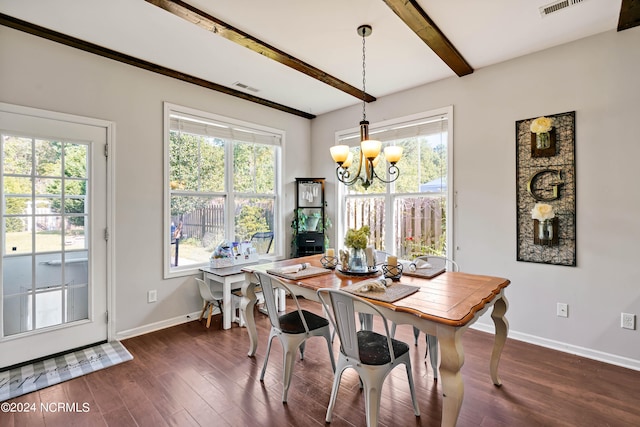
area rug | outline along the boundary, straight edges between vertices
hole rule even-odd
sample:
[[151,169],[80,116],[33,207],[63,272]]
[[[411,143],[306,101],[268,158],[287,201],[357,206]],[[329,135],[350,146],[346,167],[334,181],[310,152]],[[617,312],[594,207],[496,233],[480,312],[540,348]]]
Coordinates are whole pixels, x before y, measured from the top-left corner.
[[114,341],[98,345],[19,367],[9,370],[0,372],[0,401],[4,401],[15,397],[41,389],[102,369],[134,359],[133,357],[119,341]]

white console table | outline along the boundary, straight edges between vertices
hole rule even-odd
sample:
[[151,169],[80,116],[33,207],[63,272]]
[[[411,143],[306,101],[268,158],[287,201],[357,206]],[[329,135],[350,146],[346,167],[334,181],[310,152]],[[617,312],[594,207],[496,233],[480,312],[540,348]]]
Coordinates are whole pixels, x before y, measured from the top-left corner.
[[[221,284],[223,289],[223,329],[230,329],[233,318],[232,315],[233,311],[232,298],[232,290],[240,289],[245,282],[256,281],[255,276],[251,273],[242,272],[242,269],[248,266],[268,262],[262,260],[255,263],[238,265],[230,267],[219,268],[203,267],[199,269],[203,272],[203,278],[207,284],[211,287],[213,282]],[[277,298],[279,305],[279,310],[284,311],[286,308],[286,302],[285,298]]]

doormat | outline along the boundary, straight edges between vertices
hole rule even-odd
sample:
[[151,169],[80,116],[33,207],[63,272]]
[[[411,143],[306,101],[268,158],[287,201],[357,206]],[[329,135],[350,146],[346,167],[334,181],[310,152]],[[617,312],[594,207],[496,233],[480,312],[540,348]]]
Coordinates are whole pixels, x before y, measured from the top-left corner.
[[43,360],[5,371],[0,372],[0,401],[4,401],[12,398],[38,390],[102,369],[134,359],[133,357],[119,341],[112,341],[52,358]]

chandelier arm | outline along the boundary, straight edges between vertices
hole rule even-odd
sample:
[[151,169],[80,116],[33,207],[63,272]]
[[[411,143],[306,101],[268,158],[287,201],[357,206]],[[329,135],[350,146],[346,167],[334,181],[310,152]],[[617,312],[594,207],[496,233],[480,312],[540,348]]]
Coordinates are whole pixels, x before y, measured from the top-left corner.
[[360,150],[360,160],[357,171],[355,174],[353,179],[349,180],[351,174],[348,169],[342,168],[340,165],[336,170],[336,174],[339,181],[348,186],[355,184],[359,179],[363,179],[359,176],[362,169],[362,165],[364,161],[366,161],[362,153],[362,150]]
[[388,180],[386,180],[380,177],[375,171],[375,169],[372,169],[372,175],[371,180],[373,183],[373,178],[375,177],[376,178],[380,181],[384,183],[390,183],[394,182],[399,178],[400,172],[399,168],[394,164],[391,164],[388,169],[388,173],[391,178]]

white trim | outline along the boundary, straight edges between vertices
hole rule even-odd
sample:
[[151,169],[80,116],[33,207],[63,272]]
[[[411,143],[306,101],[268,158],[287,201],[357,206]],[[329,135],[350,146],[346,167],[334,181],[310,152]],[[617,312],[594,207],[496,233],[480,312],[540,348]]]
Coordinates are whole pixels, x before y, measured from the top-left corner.
[[120,340],[134,337],[157,331],[193,321],[198,319],[200,315],[200,311],[184,314],[183,315],[144,325],[131,329],[118,332],[115,337],[116,340]]
[[[630,369],[640,371],[640,360],[623,357],[613,354],[578,346],[573,345],[528,334],[511,330],[508,333],[508,338],[520,341],[570,354]],[[493,334],[495,333],[494,326],[485,324],[475,323],[469,328]]]
[[447,169],[447,234],[446,238],[447,252],[447,257],[455,261],[456,257],[456,249],[454,243],[454,238],[456,226],[455,215],[455,194],[454,190],[455,186],[454,177],[455,173],[454,164],[454,149],[455,145],[454,138],[454,123],[453,104],[441,110],[446,110],[447,118],[447,128],[448,132],[447,151],[448,160]]
[[115,234],[116,214],[116,167],[115,163],[116,143],[116,122],[109,122],[106,128],[107,134],[106,138],[108,146],[107,169],[107,186],[106,190],[107,204],[107,225],[109,233],[109,238],[107,242],[107,264],[106,268],[107,274],[107,300],[108,316],[107,329],[109,341],[113,340],[116,332],[116,288],[115,284],[116,270],[116,253]]
[[[171,216],[170,208],[171,196],[168,185],[170,179],[169,162],[169,135],[171,127],[170,116],[174,114],[191,116],[235,126],[266,134],[272,134],[280,139],[278,144],[266,144],[274,146],[277,153],[275,170],[276,176],[275,188],[273,196],[275,200],[274,207],[274,235],[278,236],[276,242],[277,252],[270,258],[279,259],[289,250],[285,248],[284,235],[284,212],[282,208],[284,201],[282,182],[282,160],[286,135],[284,130],[273,128],[204,111],[171,103],[164,101],[163,106],[163,230],[163,278],[167,279],[192,275],[199,273],[199,268],[206,264],[199,264],[189,265],[172,269],[169,261],[171,254],[170,236]],[[236,194],[232,192],[232,175],[225,173],[225,185],[226,191],[220,195],[226,197],[225,224],[225,235],[233,235],[235,225],[229,220],[235,205],[234,198]],[[231,159],[232,147],[228,144],[225,148],[225,160]],[[225,168],[230,167],[226,163]]]
[[[428,118],[440,115],[447,115],[447,143],[447,183],[447,240],[446,244],[448,257],[455,260],[456,254],[454,243],[455,225],[454,207],[455,203],[454,180],[454,137],[453,133],[454,127],[453,105],[447,106],[379,122],[372,122],[369,126],[369,135],[374,134],[376,130],[406,123],[418,123]],[[359,135],[359,127],[336,131],[334,135],[334,144],[345,144],[344,139]],[[335,195],[335,206],[339,206],[338,211],[343,208],[344,198],[344,186],[338,180]],[[338,239],[335,245],[342,246],[342,239],[346,232],[346,228],[341,214],[336,222],[336,227]],[[393,247],[395,238],[392,234],[388,232],[385,247]],[[388,191],[377,195],[388,198]],[[388,203],[386,209],[392,209]]]
[[[116,310],[115,267],[115,203],[116,185],[115,162],[116,134],[116,126],[115,122],[95,118],[64,113],[24,106],[0,102],[0,111],[28,116],[97,127],[105,130],[105,138],[109,148],[106,169],[106,225],[110,234],[106,247],[105,285],[106,289],[106,306],[108,313],[108,318],[106,327],[108,340],[112,340],[116,330],[115,314]],[[2,313],[2,307],[0,307],[0,325]]]

